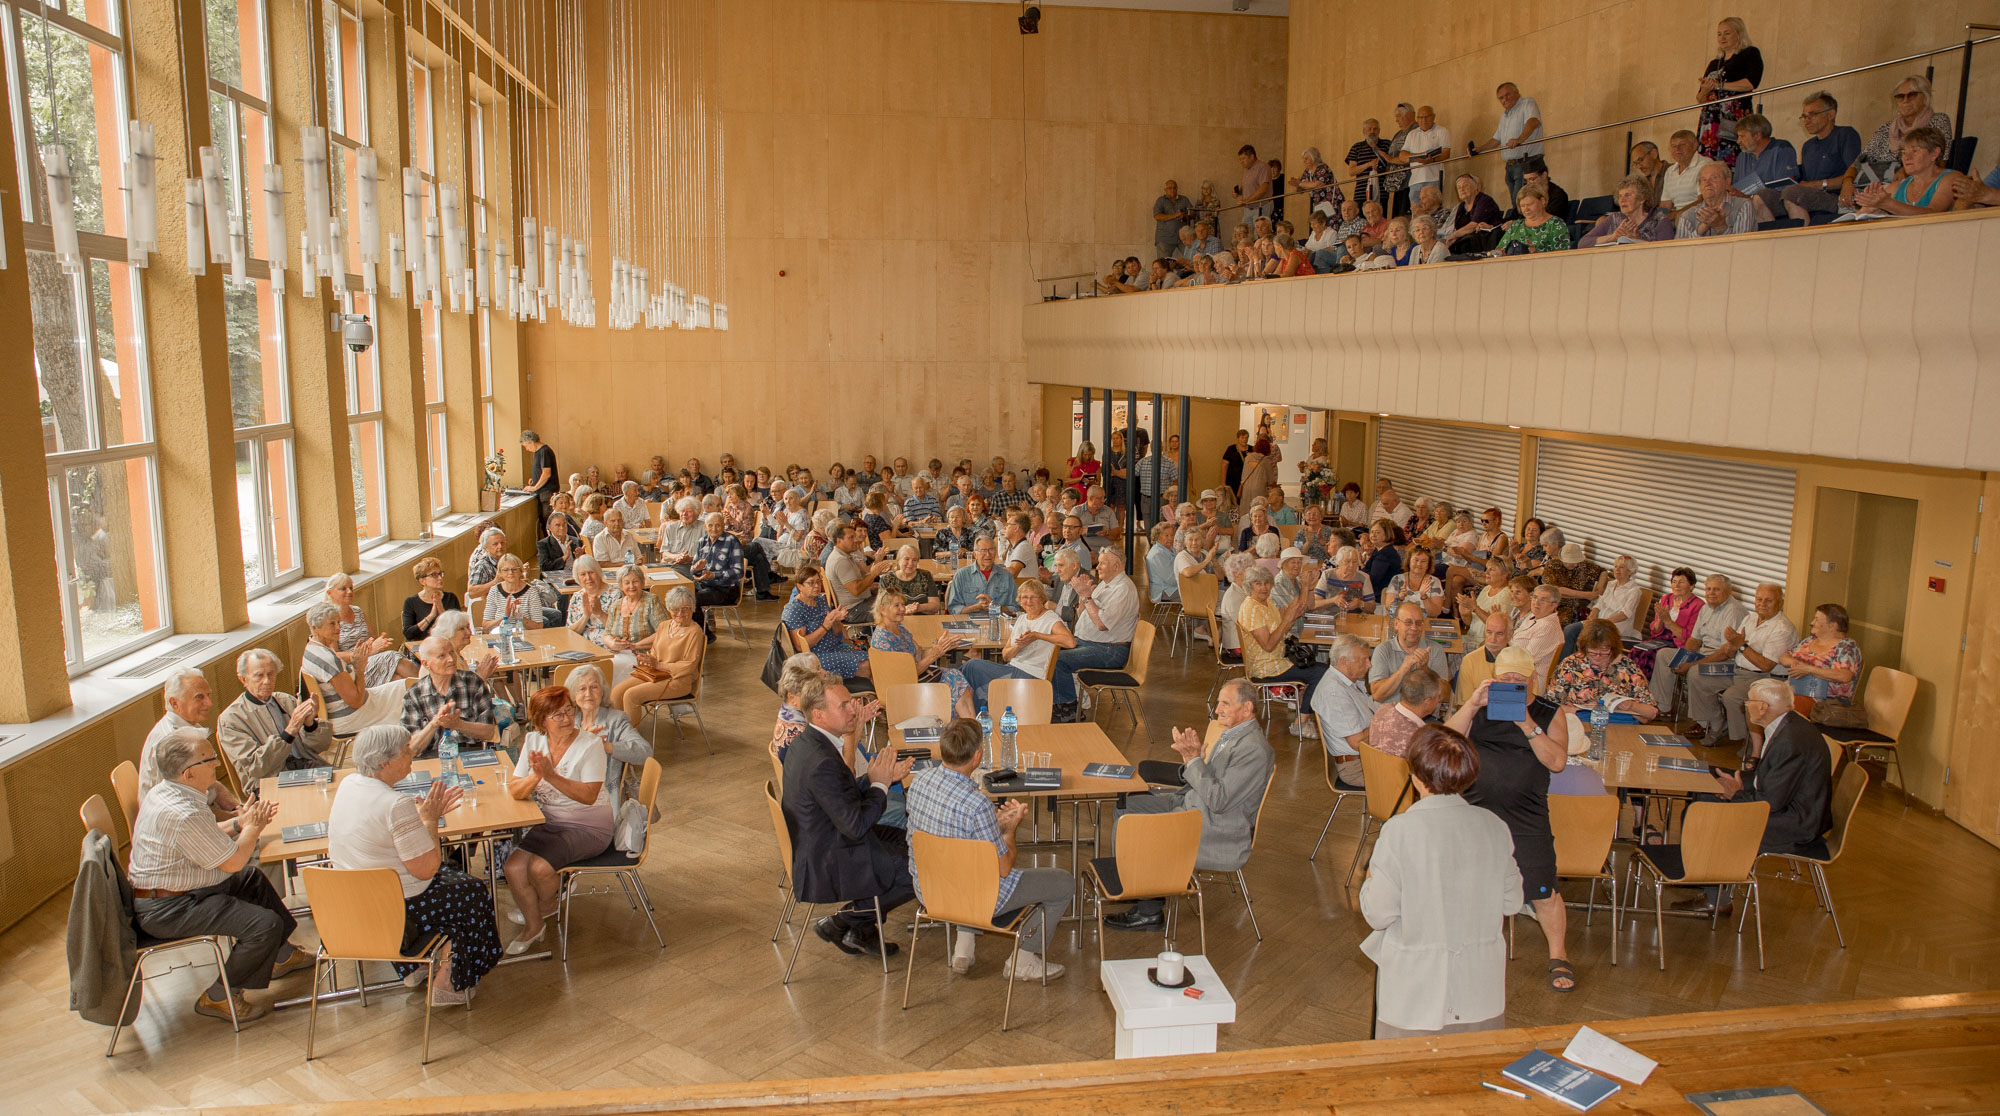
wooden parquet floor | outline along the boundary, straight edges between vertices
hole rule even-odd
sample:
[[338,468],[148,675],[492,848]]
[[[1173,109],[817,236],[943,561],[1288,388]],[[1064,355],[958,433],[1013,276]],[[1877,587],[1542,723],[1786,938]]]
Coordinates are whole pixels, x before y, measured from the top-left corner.
[[[225,1024],[191,1015],[192,996],[213,976],[185,970],[155,981],[115,1060],[102,1057],[108,1032],[67,1013],[66,892],[0,937],[0,1111],[85,1112],[800,1078],[1007,1066],[1110,1058],[1114,1016],[1093,976],[1089,935],[1080,953],[1063,931],[1050,955],[1071,968],[1059,982],[1016,988],[1012,1030],[999,1031],[1002,951],[989,945],[968,977],[948,978],[939,939],[928,934],[909,1011],[901,1011],[902,957],[885,979],[872,959],[850,958],[809,936],[790,987],[780,985],[784,956],[769,940],[780,909],[775,850],[761,788],[771,772],[766,746],[776,700],[756,679],[777,605],[745,605],[751,646],[726,638],[713,646],[702,706],[714,747],[663,725],[657,736],[665,776],[647,879],[667,943],[663,950],[619,896],[580,899],[568,968],[553,961],[504,966],[485,981],[471,1011],[442,1008],[434,1018],[433,1063],[417,1065],[422,1008],[403,992],[321,1010],[318,1059],[305,1063],[305,1011],[277,1012],[233,1035]],[[1829,873],[1849,945],[1842,950],[1809,885],[1771,877],[1764,886],[1768,969],[1757,970],[1754,939],[1687,918],[1667,920],[1668,968],[1661,972],[1650,918],[1627,921],[1614,967],[1607,914],[1572,913],[1569,936],[1581,988],[1564,996],[1546,988],[1544,943],[1532,921],[1523,920],[1509,982],[1509,1022],[1526,1026],[1693,1011],[1984,990],[2000,983],[2000,851],[1944,820],[1903,810],[1899,797],[1870,789],[1845,856]],[[1314,864],[1306,859],[1331,804],[1317,747],[1278,731],[1279,772],[1247,872],[1265,939],[1255,940],[1240,899],[1223,883],[1208,885],[1209,955],[1239,1003],[1239,1020],[1220,1033],[1224,1051],[1366,1038],[1374,970],[1356,948],[1367,931],[1343,882],[1360,826],[1350,801]],[[1153,740],[1108,717],[1131,758],[1169,758],[1167,726],[1200,724],[1214,661],[1199,644],[1189,664],[1158,649],[1144,706]],[[1156,952],[1158,938],[1111,932],[1112,957]],[[279,990],[303,993],[303,975]]]

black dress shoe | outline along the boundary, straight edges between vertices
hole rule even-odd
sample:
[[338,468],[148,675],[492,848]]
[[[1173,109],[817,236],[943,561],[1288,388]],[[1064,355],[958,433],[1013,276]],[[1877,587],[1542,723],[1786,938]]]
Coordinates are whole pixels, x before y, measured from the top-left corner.
[[830,917],[823,917],[813,922],[813,929],[817,936],[849,955],[860,955],[864,950],[851,942],[851,932],[845,931]]
[[899,950],[897,943],[880,941],[879,935],[872,924],[863,924],[848,931],[845,937],[846,945],[855,947],[848,952],[863,954],[877,954],[887,956],[894,956]]
[[1058,724],[1072,723],[1078,720],[1080,715],[1080,705],[1076,702],[1054,704],[1052,710],[1051,721]]
[[1148,912],[1136,906],[1123,912],[1105,917],[1104,924],[1108,927],[1121,930],[1138,931],[1158,930],[1165,927],[1164,910]]
[[755,600],[762,602],[774,602],[781,599],[779,595],[767,591],[756,594]]

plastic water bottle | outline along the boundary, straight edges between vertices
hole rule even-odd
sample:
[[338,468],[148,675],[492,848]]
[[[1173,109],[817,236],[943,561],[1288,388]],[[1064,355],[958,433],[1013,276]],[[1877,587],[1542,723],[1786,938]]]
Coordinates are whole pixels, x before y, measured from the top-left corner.
[[1600,761],[1604,758],[1607,728],[1610,718],[1610,713],[1601,697],[1591,711],[1589,735],[1590,739],[1589,759]]
[[986,766],[991,769],[1005,764],[996,764],[995,744],[992,721],[988,709],[981,707],[978,712],[978,720],[981,730]]
[[498,631],[502,646],[501,655],[501,661],[503,665],[513,665],[516,661],[516,654],[514,646],[514,634],[517,622],[513,617],[505,617],[501,622]]
[[459,770],[458,760],[460,749],[457,733],[453,732],[446,732],[438,745],[441,777],[451,775]]
[[1018,722],[1011,705],[1004,707],[1000,723],[1000,749],[1003,756],[1010,757],[1017,755],[1016,738]]

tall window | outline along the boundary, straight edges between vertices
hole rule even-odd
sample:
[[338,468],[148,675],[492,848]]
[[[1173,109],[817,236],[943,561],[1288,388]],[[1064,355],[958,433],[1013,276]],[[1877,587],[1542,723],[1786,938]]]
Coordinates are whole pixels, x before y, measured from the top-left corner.
[[[444,297],[441,293],[420,303],[421,339],[430,493],[434,513],[450,511],[449,479],[440,309],[437,303]],[[409,61],[409,110],[411,158],[424,183],[421,212],[427,237],[432,219],[440,217],[435,153],[433,72],[426,66],[413,59]],[[450,276],[441,274],[441,282],[449,284]]]
[[[468,126],[474,237],[473,248],[490,235],[487,202],[487,176],[484,108],[476,99],[468,102]],[[491,354],[491,318],[489,305],[475,305],[479,370],[479,398],[483,435],[482,453],[489,459],[496,448],[494,396]],[[505,275],[491,274],[489,278],[489,300],[498,300],[505,288]]]
[[234,421],[236,482],[246,589],[252,598],[300,574],[293,434],[289,415],[283,314],[269,282],[267,214],[262,195],[264,166],[276,160],[268,114],[269,66],[264,0],[205,0],[212,142],[221,156],[231,220],[249,235],[248,284],[225,281],[225,304]]
[[[333,149],[330,165],[333,197],[345,236],[341,242],[348,293],[341,296],[342,311],[374,318],[375,310],[361,283],[358,222],[359,154],[369,143],[367,44],[362,20],[331,0],[325,0],[328,113],[328,130]],[[343,347],[352,472],[351,482],[358,538],[363,548],[385,540],[388,533],[383,454],[385,424],[377,349],[357,354]],[[384,222],[393,222],[395,209],[384,209]],[[385,192],[394,196],[400,188],[390,182]],[[381,172],[392,177],[398,172],[391,166]]]
[[[25,246],[35,361],[68,666],[75,674],[160,637],[170,630],[159,513],[159,482],[138,277],[125,261],[122,164],[130,115],[121,9],[114,0],[0,0],[0,27],[13,111]],[[40,146],[61,143],[71,168],[82,261],[71,271],[55,256]]]

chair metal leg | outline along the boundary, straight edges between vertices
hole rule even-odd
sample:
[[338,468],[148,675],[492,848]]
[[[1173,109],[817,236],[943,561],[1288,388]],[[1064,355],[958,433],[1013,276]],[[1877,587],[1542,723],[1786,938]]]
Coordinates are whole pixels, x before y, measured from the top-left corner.
[[769,941],[777,943],[780,932],[789,927],[789,918],[795,905],[795,900],[789,888],[785,886],[782,877],[779,884],[783,901],[780,918]]
[[[912,937],[909,949],[909,956],[906,967],[906,983],[901,1008],[907,1010],[909,1003],[909,997],[921,928],[926,917],[920,910],[915,917],[912,928]],[[947,927],[944,936],[949,943],[950,931]],[[948,963],[945,971],[950,972]]]
[[1017,982],[1014,978],[1014,970],[1018,964],[1020,953],[1020,937],[1016,933],[1012,938],[1012,949],[1010,955],[1010,961],[1003,974],[1007,985],[1003,1009],[1002,1033],[1008,1029],[1011,1012],[1011,1000],[1013,987]]
[[1358,841],[1354,858],[1350,866],[1350,871],[1343,886],[1351,887],[1353,878],[1356,871],[1362,863],[1363,852],[1367,849],[1370,832],[1378,823],[1370,816],[1364,818],[1364,825]]
[[[651,902],[648,900],[638,905],[654,935],[659,948],[664,949],[664,939],[658,927],[654,916]],[[638,885],[643,896],[643,884],[638,884],[636,870],[628,870],[635,885]],[[625,876],[627,871],[622,871],[618,874],[622,880]]]
[[1655,895],[1656,931],[1658,938],[1659,967],[1662,972],[1665,968],[1665,952],[1663,910],[1663,897],[1664,883],[1663,878],[1656,876],[1655,885]]
[[306,1061],[314,1059],[314,1050],[317,1010],[320,997],[320,987],[323,979],[322,964],[326,965],[329,970],[335,967],[335,963],[325,959],[323,947],[315,961],[314,972],[315,977],[310,995]]
[[[442,946],[436,946],[426,962],[427,973],[425,985],[425,1019],[420,1064],[427,1064],[429,1060],[428,1048],[431,1026],[434,996],[438,970],[437,959],[437,951]],[[469,1008],[470,998],[468,994],[467,1003]]]
[[1614,968],[1617,964],[1618,948],[1618,930],[1621,917],[1619,902],[1618,882],[1614,871],[1606,876],[1606,882],[1610,893],[1611,911],[1611,963]]
[[1246,880],[1240,868],[1235,873],[1235,878],[1245,903],[1246,908],[1253,925],[1253,930],[1258,941],[1262,940],[1261,930],[1258,925],[1254,913],[1254,906]]
[[[788,984],[791,974],[804,940],[805,934],[803,929],[795,935],[795,942],[791,957],[788,963],[781,983]],[[810,928],[812,913],[816,904],[808,903],[806,907],[805,920],[803,924],[804,928]]]
[[1337,795],[1335,804],[1330,812],[1312,852],[1308,860],[1316,862],[1317,853],[1322,845],[1340,806],[1344,801],[1345,795]]
[[124,1015],[129,1008],[132,995],[139,981],[143,968],[143,964],[135,964],[133,972],[128,980],[128,989],[122,1002],[118,1017],[114,1024],[114,1031],[105,1054],[107,1058],[114,1056],[117,1044],[122,1031]]
[[1205,907],[1205,900],[1197,882],[1195,888],[1195,894],[1197,903],[1198,927],[1200,934],[1202,953],[1206,956]]
[[1841,930],[1830,889],[1823,872],[1823,866],[1815,862],[1810,864],[1811,873],[1819,889],[1826,909],[1836,931],[1836,936],[1841,948],[1845,948],[1844,935]]
[[874,906],[874,914],[882,969],[884,976],[888,975],[886,947],[886,941],[884,933],[883,915],[880,902],[880,895],[873,898]]
[[1762,930],[1760,885],[1753,879],[1750,884],[1749,902],[1755,909],[1755,918],[1760,972],[1764,970],[1765,966],[1764,947]]

